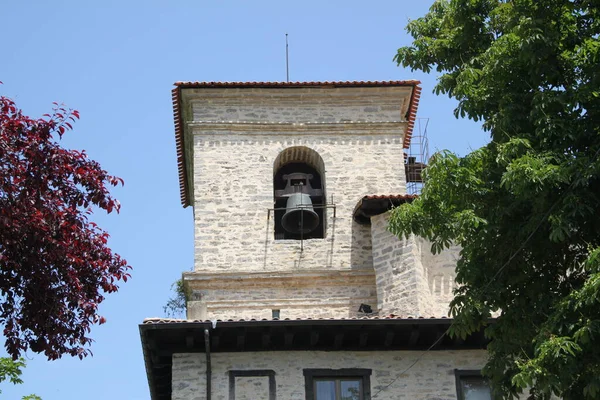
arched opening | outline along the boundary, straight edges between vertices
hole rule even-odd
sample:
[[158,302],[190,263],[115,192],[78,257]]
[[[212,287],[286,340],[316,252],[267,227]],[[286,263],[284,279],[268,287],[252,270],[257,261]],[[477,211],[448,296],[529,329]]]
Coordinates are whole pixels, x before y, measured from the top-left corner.
[[305,239],[324,238],[326,230],[326,213],[325,172],[323,160],[317,152],[304,146],[295,146],[284,150],[279,154],[274,163],[273,178],[275,213],[274,238],[278,240],[287,239]]

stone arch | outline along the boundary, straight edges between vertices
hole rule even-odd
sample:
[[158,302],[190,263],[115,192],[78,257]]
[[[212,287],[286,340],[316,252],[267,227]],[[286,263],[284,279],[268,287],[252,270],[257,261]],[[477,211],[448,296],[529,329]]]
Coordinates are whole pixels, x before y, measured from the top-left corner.
[[325,166],[322,156],[316,151],[306,146],[293,146],[285,149],[279,153],[274,162],[273,167],[273,171],[274,175],[282,166],[294,162],[306,163],[305,164],[309,165],[318,171],[322,178],[324,180]]
[[[324,238],[326,231],[326,223],[327,217],[325,183],[325,164],[320,154],[316,151],[306,146],[297,145],[283,149],[276,157],[273,164],[273,180],[275,211],[274,215],[275,219],[275,239],[307,239]],[[319,224],[314,230],[308,233],[296,234],[291,233],[283,229],[282,220],[285,211],[286,203],[288,198],[281,194],[286,184],[284,177],[294,173],[301,173],[311,177],[310,184],[315,191],[320,191],[320,193],[312,193],[310,196],[313,206],[313,211],[319,216]]]

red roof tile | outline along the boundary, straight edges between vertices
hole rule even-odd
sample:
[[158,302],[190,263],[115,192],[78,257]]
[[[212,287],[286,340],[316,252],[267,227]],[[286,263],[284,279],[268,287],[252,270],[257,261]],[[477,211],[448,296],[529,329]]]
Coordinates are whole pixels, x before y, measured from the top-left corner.
[[360,200],[372,200],[376,199],[393,200],[410,200],[418,198],[418,195],[412,194],[400,194],[398,195],[369,195],[365,196]]
[[370,224],[370,217],[383,213],[406,202],[410,202],[419,197],[418,195],[410,194],[399,194],[397,195],[368,195],[361,198],[355,207],[353,214],[354,220],[360,224]]
[[185,88],[246,88],[250,87],[255,88],[276,88],[299,87],[368,87],[391,86],[416,86],[420,84],[420,81],[414,80],[401,80],[399,81],[343,81],[339,82],[333,81],[290,82],[196,82],[185,81],[176,82],[174,86]]
[[187,179],[186,180],[187,172],[184,148],[184,138],[183,121],[181,113],[181,89],[186,88],[284,88],[307,87],[370,87],[393,86],[410,86],[414,88],[412,93],[407,117],[408,125],[404,139],[403,147],[408,149],[414,127],[417,109],[420,97],[421,89],[419,85],[421,81],[413,80],[401,80],[399,81],[354,81],[332,82],[327,81],[323,82],[176,82],[175,86],[172,90],[172,97],[177,155],[177,159],[179,175],[181,201],[183,206],[186,207],[191,204]]
[[[448,316],[428,316],[430,317],[401,316],[392,314],[385,316],[369,316],[340,318],[296,318],[270,319],[266,318],[260,319],[229,319],[223,320],[219,319],[215,321],[218,323],[227,322],[243,322],[278,321],[336,321],[359,320],[409,320],[416,319],[414,320],[437,319],[448,319]],[[143,324],[166,324],[189,323],[211,323],[214,321],[208,320],[190,320],[182,319],[160,318],[148,318],[143,320]]]

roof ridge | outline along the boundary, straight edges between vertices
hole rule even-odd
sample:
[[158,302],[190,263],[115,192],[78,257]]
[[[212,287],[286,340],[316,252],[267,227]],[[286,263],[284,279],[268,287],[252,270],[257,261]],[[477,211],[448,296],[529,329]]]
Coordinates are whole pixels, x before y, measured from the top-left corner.
[[275,81],[178,81],[174,83],[175,86],[180,87],[241,87],[261,87],[265,86],[272,87],[314,86],[396,86],[414,86],[422,83],[417,80],[392,80],[390,81],[297,81],[293,82]]

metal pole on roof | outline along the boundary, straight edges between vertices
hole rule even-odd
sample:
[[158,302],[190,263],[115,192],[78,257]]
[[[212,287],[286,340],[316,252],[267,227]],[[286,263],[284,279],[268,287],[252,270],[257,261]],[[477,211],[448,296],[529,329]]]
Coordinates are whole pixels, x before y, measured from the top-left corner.
[[289,82],[289,55],[288,47],[289,49],[288,40],[288,33],[285,34],[286,38],[286,77],[288,84]]

